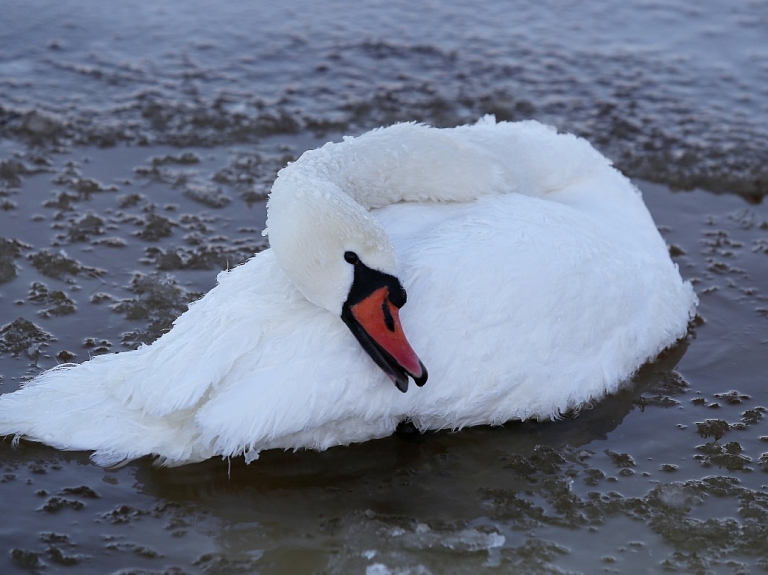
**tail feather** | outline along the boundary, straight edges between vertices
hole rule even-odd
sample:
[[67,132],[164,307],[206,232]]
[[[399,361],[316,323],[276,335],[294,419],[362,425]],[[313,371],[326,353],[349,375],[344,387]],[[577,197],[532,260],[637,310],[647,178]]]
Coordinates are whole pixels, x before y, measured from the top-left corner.
[[61,450],[94,450],[93,459],[101,465],[111,466],[152,453],[163,453],[169,462],[202,459],[210,455],[195,454],[195,429],[180,412],[171,418],[158,418],[138,409],[131,408],[112,393],[125,377],[127,364],[141,361],[142,349],[131,352],[101,356],[82,364],[64,364],[44,373],[17,392],[0,395],[0,436],[13,436],[16,442],[21,438],[44,443]]

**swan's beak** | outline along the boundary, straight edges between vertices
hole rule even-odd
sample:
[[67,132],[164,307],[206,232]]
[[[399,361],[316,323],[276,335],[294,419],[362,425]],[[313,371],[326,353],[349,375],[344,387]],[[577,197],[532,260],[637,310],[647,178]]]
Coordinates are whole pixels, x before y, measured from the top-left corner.
[[[399,309],[405,302],[404,291],[396,278],[366,268],[366,272],[384,275],[385,282],[371,282],[370,274],[365,272],[367,289],[362,294],[357,272],[350,297],[342,308],[342,318],[361,345],[374,361],[393,381],[400,391],[406,392],[408,388],[408,376],[412,377],[417,386],[423,386],[427,380],[427,370],[414,351],[405,337],[399,317]],[[396,285],[391,285],[393,279]],[[390,291],[396,289],[394,294]]]

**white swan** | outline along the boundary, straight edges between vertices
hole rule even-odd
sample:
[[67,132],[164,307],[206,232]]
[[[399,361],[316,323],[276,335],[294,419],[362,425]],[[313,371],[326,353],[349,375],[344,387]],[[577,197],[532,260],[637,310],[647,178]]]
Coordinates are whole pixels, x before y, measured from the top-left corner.
[[[280,172],[269,199],[268,232],[272,248],[218,278],[219,284],[177,320],[172,330],[151,345],[49,370],[16,392],[0,396],[0,436],[13,434],[68,450],[92,450],[95,462],[106,466],[152,453],[161,464],[175,465],[216,456],[244,455],[249,462],[266,448],[324,448],[386,436],[404,419],[424,430],[501,423],[511,419],[550,418],[616,390],[637,368],[684,335],[697,300],[690,284],[682,280],[636,188],[585,141],[534,122],[498,123],[490,116],[475,124],[446,130],[404,123],[312,150]],[[421,387],[407,387],[410,375]]]

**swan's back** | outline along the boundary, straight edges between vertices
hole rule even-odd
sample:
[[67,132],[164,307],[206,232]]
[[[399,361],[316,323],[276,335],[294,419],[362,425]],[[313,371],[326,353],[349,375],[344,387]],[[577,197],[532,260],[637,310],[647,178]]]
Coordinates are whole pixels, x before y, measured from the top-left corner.
[[[472,215],[462,214],[438,223],[415,245],[390,228],[396,246],[405,241],[413,248],[403,263],[412,295],[402,315],[436,381],[445,382],[419,394],[426,404],[413,407],[415,419],[425,427],[455,427],[525,418],[548,419],[616,390],[637,368],[683,336],[696,298],[689,283],[683,282],[662,241],[632,245],[631,232],[616,224],[608,234],[605,226],[566,204],[514,194],[478,201]],[[403,205],[384,217],[400,221],[405,214],[418,220],[424,207]],[[456,282],[455,269],[460,269],[465,280]],[[435,300],[444,302],[440,308],[428,303]]]

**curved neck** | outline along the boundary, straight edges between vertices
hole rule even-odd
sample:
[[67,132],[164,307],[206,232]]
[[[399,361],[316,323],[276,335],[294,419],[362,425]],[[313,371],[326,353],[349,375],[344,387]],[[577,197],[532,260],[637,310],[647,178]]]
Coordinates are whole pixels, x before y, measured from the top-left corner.
[[443,130],[416,124],[400,124],[375,130],[356,138],[345,138],[343,142],[326,144],[322,147],[305,153],[294,163],[281,170],[278,178],[295,177],[322,180],[333,183],[340,191],[349,196],[365,209],[369,210],[404,201],[429,202],[469,201],[481,196],[509,190],[509,183],[504,181],[501,162],[489,155],[485,145],[475,142],[459,129]]
[[343,259],[347,251],[355,252],[370,268],[395,276],[398,267],[393,248],[383,228],[369,213],[367,209],[330,180],[294,171],[281,174],[273,186],[268,205],[267,234],[280,267],[309,301],[339,315],[353,281],[353,267]]
[[[597,154],[587,143],[574,138],[561,138],[553,146],[552,129],[533,122],[496,124],[490,116],[473,125],[447,129],[437,129],[415,124],[398,124],[310,151],[280,171],[271,191],[268,209],[267,233],[281,268],[308,299],[320,306],[339,313],[352,282],[352,274],[343,258],[344,251],[354,251],[370,268],[392,275],[397,273],[396,257],[384,230],[368,212],[374,209],[400,202],[466,202],[485,195],[515,192],[539,196],[555,191],[595,171],[593,156]],[[568,169],[562,169],[564,151],[576,151],[576,158],[569,156]]]
[[466,201],[501,190],[504,186],[494,161],[481,146],[468,142],[455,130],[439,130],[416,124],[399,124],[306,152],[296,161],[280,171],[271,191],[268,207],[267,233],[279,265],[308,300],[338,314],[352,282],[352,274],[343,260],[344,251],[354,251],[369,268],[396,276],[398,267],[394,251],[384,229],[370,214],[370,210],[405,201],[429,202]]

